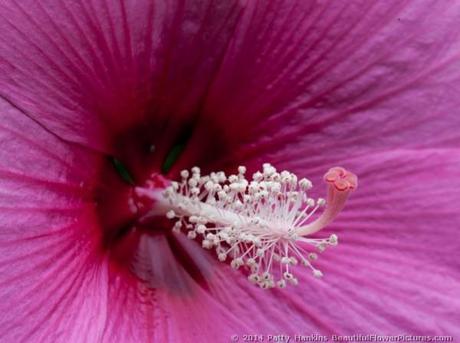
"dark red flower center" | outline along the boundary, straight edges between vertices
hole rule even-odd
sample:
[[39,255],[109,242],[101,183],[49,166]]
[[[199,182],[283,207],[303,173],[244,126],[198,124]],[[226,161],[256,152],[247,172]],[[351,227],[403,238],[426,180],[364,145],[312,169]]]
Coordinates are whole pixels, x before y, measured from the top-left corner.
[[[134,214],[128,206],[128,202],[133,193],[134,186],[143,186],[152,174],[159,174],[171,180],[176,179],[180,169],[190,167],[196,164],[206,169],[217,165],[221,168],[232,164],[228,158],[230,154],[230,143],[221,133],[223,128],[219,128],[212,122],[190,121],[172,126],[166,121],[149,120],[135,125],[114,136],[111,154],[106,156],[94,194],[95,205],[102,233],[101,247],[104,252],[108,251],[114,262],[125,267],[129,266],[136,251],[141,235],[165,235],[179,259],[184,253],[178,246],[171,235],[171,224],[164,218],[155,218],[147,223],[139,223],[139,213]],[[187,269],[194,269],[189,264]]]

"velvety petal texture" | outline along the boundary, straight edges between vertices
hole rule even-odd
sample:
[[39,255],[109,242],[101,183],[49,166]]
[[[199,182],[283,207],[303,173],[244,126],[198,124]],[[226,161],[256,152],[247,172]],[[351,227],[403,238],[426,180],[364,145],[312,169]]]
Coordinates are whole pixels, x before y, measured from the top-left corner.
[[[460,97],[460,1],[344,1],[105,1],[7,0],[0,2],[0,279],[0,341],[14,342],[227,342],[232,334],[406,334],[460,336],[459,268],[460,178]],[[187,238],[156,229],[164,224],[159,220],[149,230],[134,228],[115,245],[107,245],[105,225],[119,226],[118,210],[97,197],[100,191],[112,198],[129,191],[129,186],[114,186],[106,175],[110,155],[122,159],[137,177],[161,171],[174,149],[181,148],[173,166],[163,172],[175,179],[180,169],[200,165],[204,170],[223,169],[233,172],[238,165],[246,164],[251,172],[265,161],[312,179],[316,195],[324,196],[321,178],[330,167],[340,165],[358,174],[360,186],[334,224],[317,236],[337,233],[341,244],[323,254],[317,264],[326,276],[321,280],[314,279],[308,271],[298,272],[300,285],[283,290],[259,290],[242,275]]]

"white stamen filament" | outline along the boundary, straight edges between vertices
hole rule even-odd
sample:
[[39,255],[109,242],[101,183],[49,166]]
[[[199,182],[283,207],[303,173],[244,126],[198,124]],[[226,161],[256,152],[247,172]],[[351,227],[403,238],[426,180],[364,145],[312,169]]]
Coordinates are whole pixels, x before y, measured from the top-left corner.
[[[225,261],[230,257],[230,265],[235,269],[245,266],[251,271],[247,279],[263,288],[284,287],[288,284],[296,285],[298,281],[292,273],[290,267],[297,265],[299,260],[305,266],[311,269],[313,276],[320,278],[323,273],[311,264],[318,256],[312,249],[322,252],[329,246],[338,245],[338,240],[336,234],[326,238],[311,238],[310,235],[317,232],[330,223],[342,209],[350,192],[358,186],[356,176],[342,168],[333,168],[323,177],[328,184],[328,200],[308,198],[307,191],[313,186],[308,179],[298,180],[297,176],[287,171],[279,172],[267,162],[261,172],[255,172],[250,182],[245,178],[246,168],[242,166],[238,168],[238,174],[227,176],[222,172],[201,176],[199,167],[181,171],[182,182],[171,182],[165,190],[149,187],[143,188],[139,187],[134,191],[139,199],[148,199],[153,202],[153,208],[140,219],[142,220],[161,214],[170,219],[177,219],[172,231],[179,232],[184,229],[190,239],[200,238],[203,248],[208,249],[214,248],[220,261]],[[320,207],[327,203],[326,209],[314,222],[307,223]],[[131,200],[129,206],[143,202]]]

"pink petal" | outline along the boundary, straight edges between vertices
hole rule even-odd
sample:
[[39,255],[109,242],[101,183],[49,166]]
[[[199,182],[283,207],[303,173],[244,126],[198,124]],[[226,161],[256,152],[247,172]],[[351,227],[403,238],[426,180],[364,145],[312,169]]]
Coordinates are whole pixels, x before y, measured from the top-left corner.
[[[458,252],[460,245],[457,232],[460,215],[458,211],[460,179],[460,151],[456,149],[434,149],[430,150],[396,150],[351,159],[343,164],[360,174],[361,188],[352,195],[344,211],[323,235],[327,235],[333,232],[339,236],[340,246],[329,251],[318,261],[318,265],[325,275],[324,280],[317,283],[302,278],[302,282],[314,288],[307,293],[316,295],[312,305],[317,310],[318,316],[325,319],[338,332],[353,333],[357,330],[390,334],[401,329],[407,333],[459,335],[458,326],[460,303],[456,294],[460,283]],[[294,297],[302,297],[303,291],[299,291]]]
[[[186,5],[170,3],[166,7],[160,2],[154,7],[158,17],[152,24],[153,3],[148,1],[123,7],[123,1],[106,9],[101,2],[96,9],[91,3],[55,3],[51,6],[41,3],[26,6],[13,2],[3,2],[0,6],[3,45],[0,51],[1,123],[0,195],[2,239],[1,248],[1,312],[5,314],[0,322],[0,339],[8,341],[112,341],[136,342],[154,340],[164,341],[176,333],[168,329],[167,318],[180,318],[180,313],[167,313],[147,290],[140,290],[141,285],[130,275],[124,275],[110,263],[101,246],[101,232],[92,201],[94,188],[103,160],[93,149],[109,152],[114,134],[146,116],[145,106],[152,96],[158,97],[155,119],[166,120],[171,112],[184,119],[197,113],[194,109],[200,101],[228,41],[239,7],[231,4],[216,8],[204,2]],[[167,304],[181,301],[158,294]],[[204,322],[211,323],[211,314],[204,312]],[[152,27],[151,35],[145,36],[146,27]],[[194,55],[186,52],[193,46]],[[175,40],[176,31],[183,33]],[[116,12],[108,15],[105,10]],[[168,59],[160,60],[167,53]]]
[[[426,0],[414,2],[390,1],[379,2],[357,1],[344,3],[330,2],[315,4],[309,1],[297,2],[248,2],[248,9],[227,54],[210,94],[206,112],[210,117],[217,112],[225,123],[225,130],[239,136],[242,144],[228,159],[232,161],[250,160],[259,165],[269,158],[291,164],[290,160],[295,157],[298,168],[327,161],[330,167],[350,154],[359,155],[382,149],[395,148],[456,146],[460,141],[460,118],[457,114],[460,100],[456,95],[460,74],[458,66],[460,5],[457,1],[439,2]],[[236,114],[241,120],[232,120]]]
[[241,9],[237,2],[214,6],[212,1],[191,2],[186,4],[180,1],[145,1],[130,2],[83,1],[61,2],[47,1],[30,4],[14,1],[2,1],[0,8],[2,48],[0,52],[0,85],[3,97],[22,109],[24,113],[64,139],[107,152],[112,150],[114,136],[149,117],[153,118],[159,133],[165,132],[171,136],[174,129],[167,124],[171,115],[185,123],[195,120],[201,102],[224,53]]
[[0,290],[2,319],[0,323],[0,341],[41,340],[59,340],[62,336],[73,337],[81,331],[87,332],[88,320],[83,320],[89,310],[97,309],[92,318],[97,328],[103,313],[104,292],[108,285],[102,276],[94,278],[85,272],[99,263],[96,251],[99,233],[92,217],[92,206],[81,201],[92,178],[91,171],[83,167],[85,163],[97,166],[94,157],[63,142],[42,128],[4,100],[0,100],[0,144],[1,148],[0,173],[0,224],[1,232],[0,253],[2,257],[0,263]]
[[93,189],[94,175],[100,162],[100,157],[62,141],[53,134],[42,129],[38,124],[24,116],[10,104],[0,99],[0,146],[2,152],[0,162],[0,228],[1,232],[0,251],[0,293],[1,301],[0,340],[7,342],[27,341],[31,342],[48,341],[82,342],[104,341],[111,342],[115,341],[134,342],[147,341],[152,337],[153,319],[153,306],[145,303],[139,291],[139,285],[133,276],[114,268],[101,244],[101,231],[89,191]]

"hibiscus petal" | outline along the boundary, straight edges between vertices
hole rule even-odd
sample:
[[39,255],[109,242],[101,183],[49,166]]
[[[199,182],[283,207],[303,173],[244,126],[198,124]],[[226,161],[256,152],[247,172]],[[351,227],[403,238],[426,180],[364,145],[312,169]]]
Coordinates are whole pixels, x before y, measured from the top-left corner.
[[238,2],[229,2],[214,6],[212,1],[191,2],[175,1],[145,1],[132,2],[82,1],[44,1],[27,4],[15,1],[2,1],[0,8],[2,48],[0,52],[0,85],[3,97],[21,106],[28,115],[64,139],[82,144],[103,151],[110,151],[114,135],[155,112],[154,118],[157,126],[170,127],[168,132],[175,130],[169,123],[171,115],[189,122],[199,113],[199,106],[224,53],[241,9]]
[[[352,332],[364,323],[370,332],[392,333],[401,328],[407,333],[458,335],[458,316],[460,305],[456,292],[459,286],[459,262],[456,255],[460,245],[457,234],[460,215],[457,209],[460,198],[458,191],[460,182],[457,176],[460,171],[460,155],[458,149],[433,149],[429,150],[393,150],[349,159],[344,165],[357,172],[360,177],[360,189],[350,198],[346,209],[328,231],[338,233],[341,244],[326,254],[325,258],[318,261],[318,265],[325,273],[325,280],[315,287],[315,292],[323,293],[324,301],[314,301],[320,306],[324,316],[334,322],[334,328],[340,332]],[[342,307],[338,310],[337,303],[343,303]],[[328,296],[334,301],[326,301]]]
[[[108,284],[98,279],[80,277],[87,262],[94,258],[98,232],[90,220],[92,208],[81,201],[87,191],[87,181],[92,179],[91,170],[77,167],[81,164],[90,163],[97,167],[93,156],[60,140],[21,113],[21,109],[0,99],[0,111],[2,120],[0,124],[0,146],[1,150],[0,171],[0,249],[1,253],[0,270],[2,277],[0,283],[2,320],[0,326],[0,338],[5,341],[61,339],[64,331],[69,338],[90,323],[79,319],[86,314],[89,299],[93,299],[94,308],[100,308],[104,299],[101,295]],[[86,284],[90,290],[87,295],[83,290]],[[102,312],[95,312],[95,318]],[[78,328],[76,321],[83,325]]]
[[0,100],[0,111],[2,120],[0,124],[0,223],[0,272],[2,276],[0,282],[1,311],[3,315],[0,321],[0,341],[58,341],[73,342],[118,341],[131,342],[148,341],[153,335],[153,305],[143,302],[137,279],[114,268],[101,244],[102,233],[92,200],[93,183],[101,161],[101,157],[63,141],[20,112],[20,108],[11,103]]
[[[460,44],[459,33],[460,5],[457,1],[447,2],[428,1],[400,1],[371,2],[365,1],[315,3],[310,1],[268,2],[250,2],[210,92],[204,112],[210,117],[218,112],[234,142],[241,143],[226,160],[256,160],[258,165],[271,156],[276,160],[299,159],[299,165],[310,164],[331,155],[330,161],[352,154],[362,154],[379,149],[394,147],[455,146],[460,142],[459,134],[460,118],[457,114],[460,99],[456,96],[460,74],[458,63]],[[293,148],[304,156],[294,156]]]
[[[12,1],[0,3],[2,36],[0,88],[0,142],[2,149],[0,164],[0,223],[2,238],[0,246],[3,258],[0,262],[2,277],[0,291],[3,300],[1,310],[4,315],[0,323],[0,338],[7,341],[112,341],[136,342],[171,336],[164,320],[161,309],[150,292],[142,289],[137,279],[112,265],[101,245],[101,231],[91,197],[104,159],[92,149],[109,151],[113,134],[147,115],[145,105],[154,95],[159,97],[157,117],[169,117],[169,110],[180,115],[195,115],[198,104],[222,55],[240,9],[237,3],[214,7],[212,3],[156,3],[155,31],[152,14],[153,8],[151,1],[131,3],[124,9],[124,1],[106,7],[106,3],[35,3],[28,6]],[[198,47],[187,61],[182,58],[191,46]],[[169,91],[164,94],[153,90],[153,85]],[[171,39],[158,39],[164,34]],[[146,27],[153,30],[146,36]],[[177,103],[176,96],[184,100]]]

